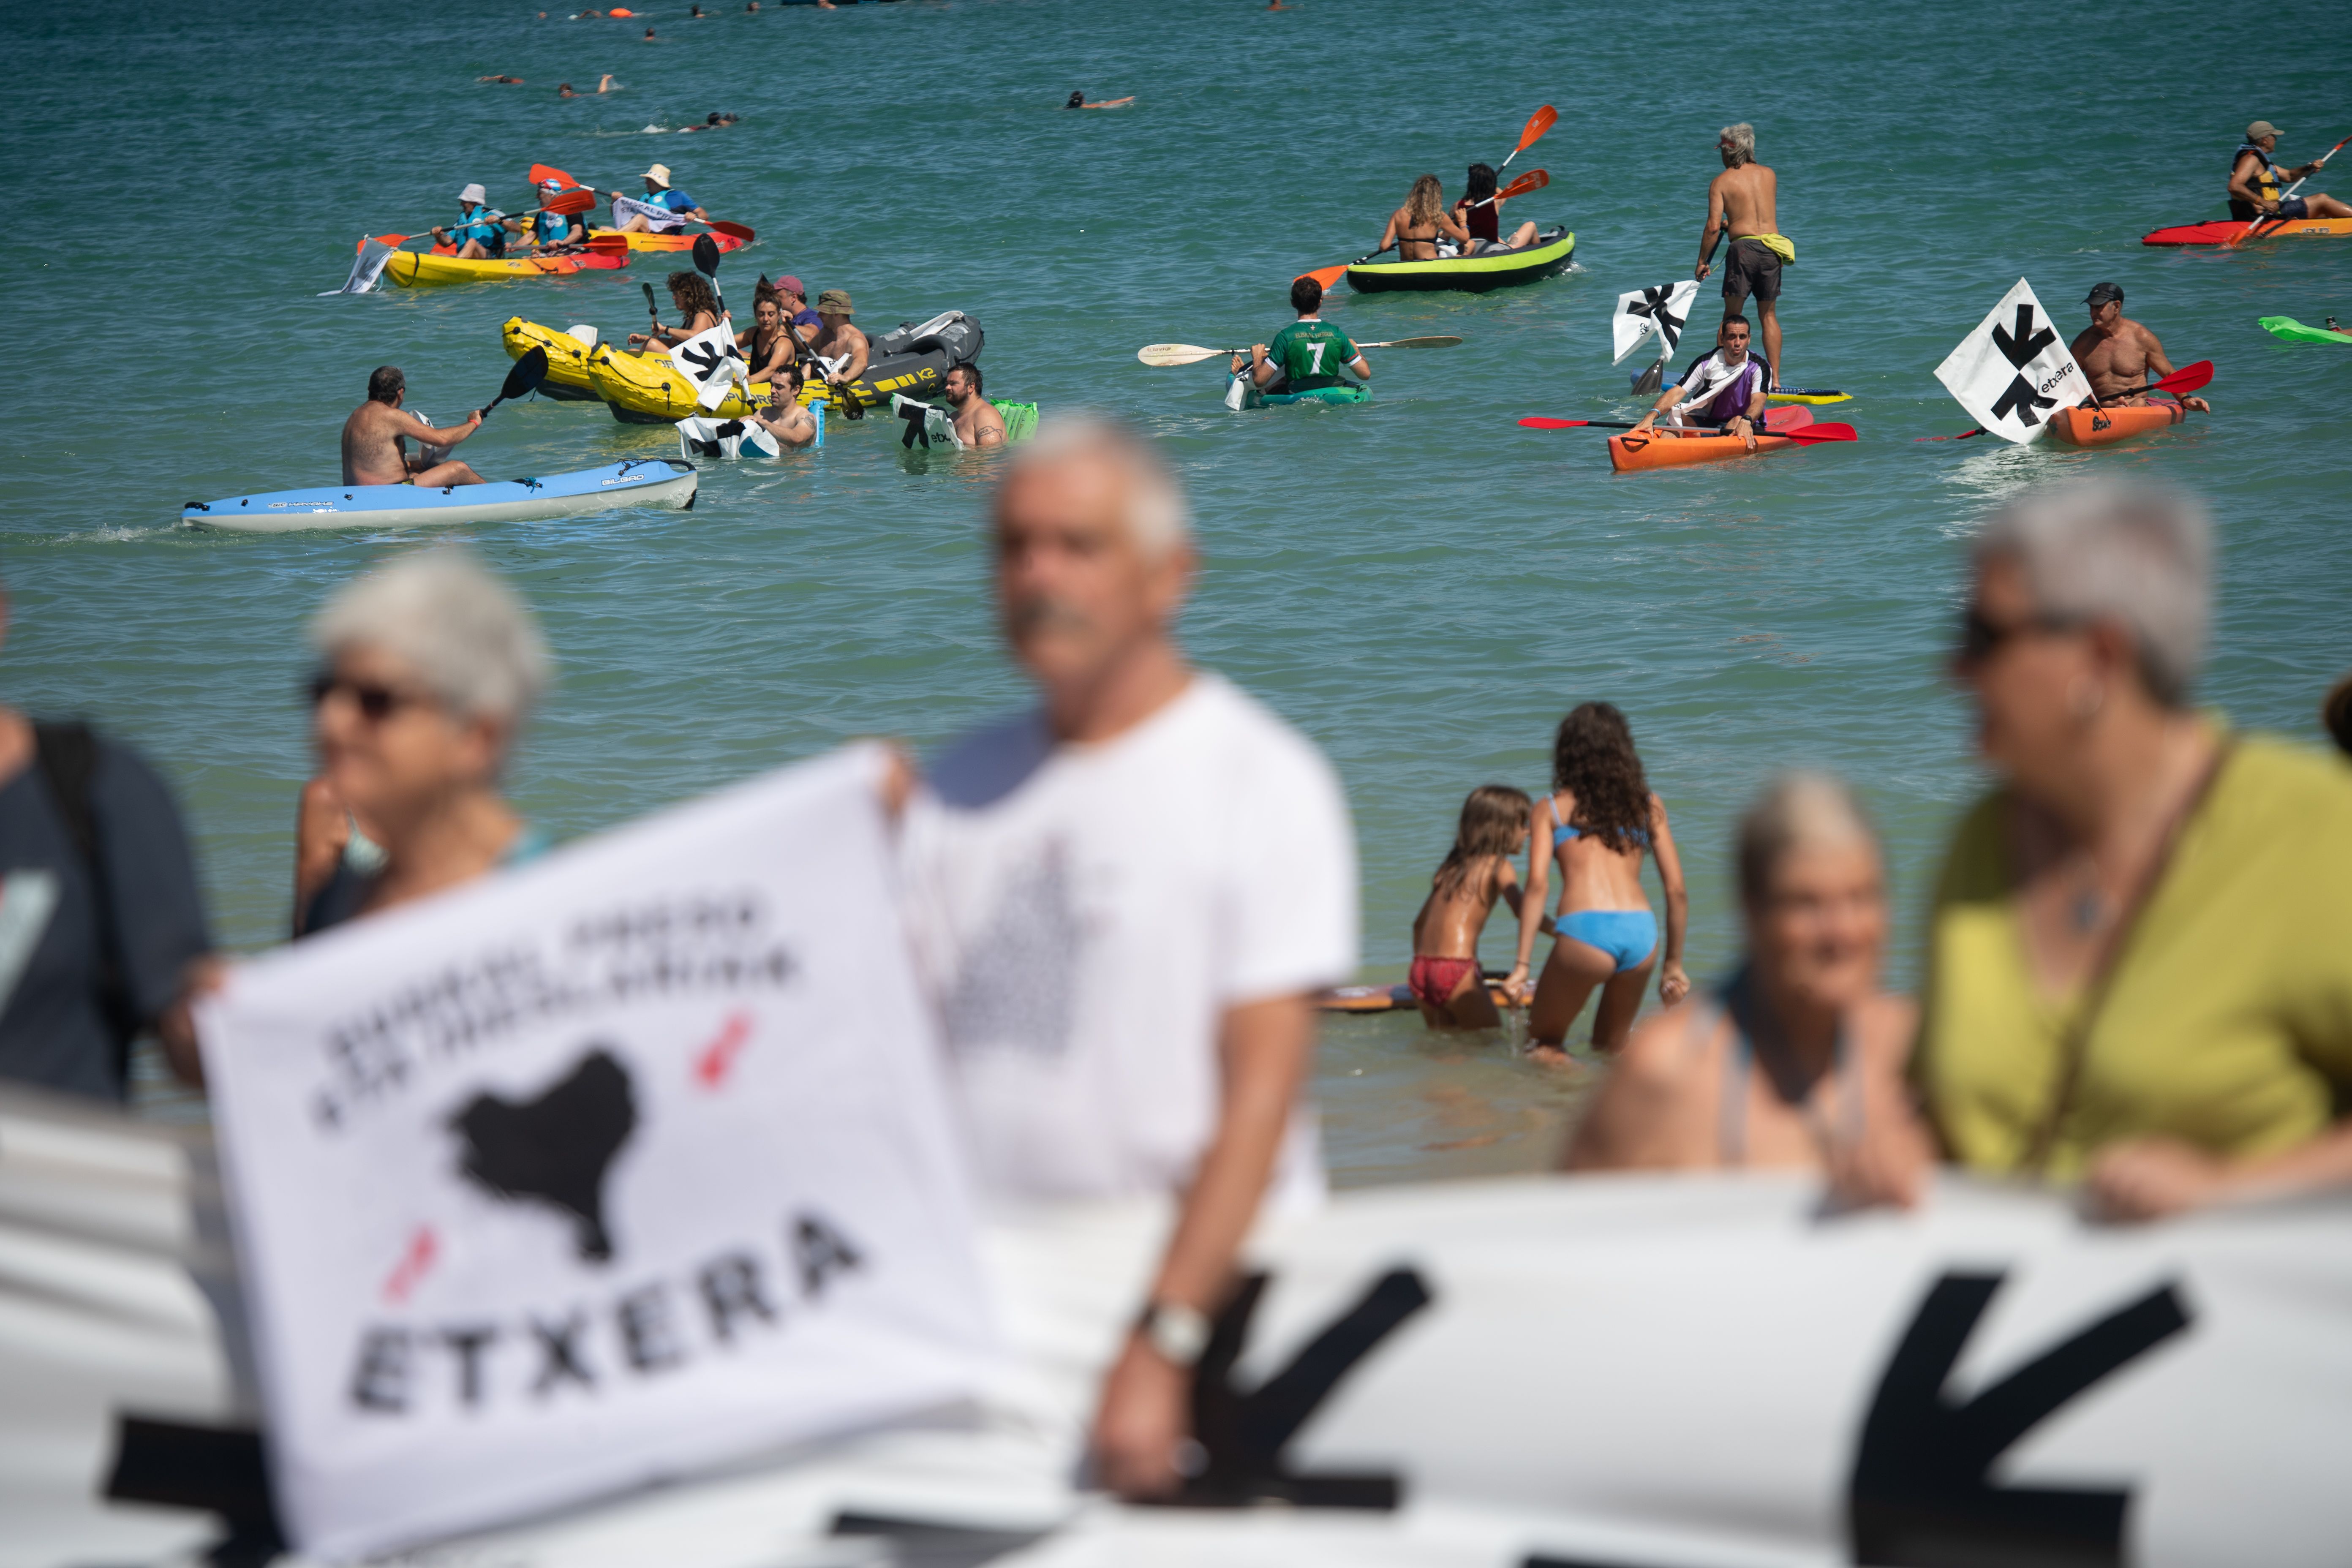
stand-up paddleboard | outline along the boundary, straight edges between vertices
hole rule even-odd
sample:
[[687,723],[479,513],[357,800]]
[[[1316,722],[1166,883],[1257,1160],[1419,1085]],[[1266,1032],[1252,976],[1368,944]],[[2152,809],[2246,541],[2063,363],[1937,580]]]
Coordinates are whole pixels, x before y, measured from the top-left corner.
[[[1414,1009],[1416,1003],[1409,984],[1389,985],[1356,985],[1335,987],[1319,994],[1316,1000],[1318,1010],[1331,1013],[1367,1014]],[[1491,974],[1486,980],[1487,994],[1499,1011],[1517,1006]]]
[[2227,247],[2277,238],[2311,238],[2352,237],[2352,218],[2305,218],[2263,222],[2258,230],[2249,234],[2250,224],[2243,220],[2226,220],[2160,228],[2143,237],[2143,245],[2157,247]]
[[2183,422],[2187,411],[2177,401],[2134,406],[2094,408],[2070,407],[2053,412],[2048,418],[2048,438],[2067,446],[2090,447],[2112,444],[2171,427]]
[[358,527],[405,527],[540,520],[637,505],[691,510],[697,492],[697,471],[690,463],[670,458],[633,458],[604,468],[525,479],[420,489],[411,485],[323,487],[187,502],[181,518],[186,525],[242,531],[270,532]]
[[2280,316],[2260,318],[2258,325],[2284,341],[2306,343],[2352,343],[2352,333],[2323,328],[2308,327],[2291,318]]
[[1812,405],[1826,405],[1851,400],[1851,395],[1833,389],[1818,389],[1789,388],[1768,392],[1768,401],[1779,403],[1800,404]]

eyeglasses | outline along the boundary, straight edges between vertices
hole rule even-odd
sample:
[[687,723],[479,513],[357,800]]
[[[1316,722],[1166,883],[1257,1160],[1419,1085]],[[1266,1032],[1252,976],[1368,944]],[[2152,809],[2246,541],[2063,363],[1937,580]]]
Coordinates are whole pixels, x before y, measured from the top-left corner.
[[2080,623],[2067,617],[2040,615],[2005,625],[1991,620],[1973,605],[1964,612],[1955,659],[1960,664],[1973,666],[1990,658],[2004,645],[2021,635],[2074,630]]
[[346,678],[324,669],[313,676],[306,688],[311,707],[315,710],[338,689],[348,691],[362,717],[371,724],[383,722],[399,709],[428,700],[416,693],[402,691],[389,686]]

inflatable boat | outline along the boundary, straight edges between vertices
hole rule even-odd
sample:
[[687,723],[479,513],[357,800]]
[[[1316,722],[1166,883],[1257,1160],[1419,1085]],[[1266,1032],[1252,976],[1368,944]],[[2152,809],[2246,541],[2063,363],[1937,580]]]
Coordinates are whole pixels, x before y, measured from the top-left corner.
[[[926,450],[937,445],[961,451],[966,446],[954,429],[954,413],[952,408],[895,394],[891,400],[891,413],[906,423],[901,446],[912,448],[919,442]],[[1025,441],[1034,435],[1038,420],[1038,405],[1001,399],[989,400],[1004,423],[1006,446]]]
[[1353,405],[1371,401],[1370,386],[1350,382],[1295,392],[1267,394],[1247,374],[1231,376],[1223,400],[1227,407],[1235,411],[1311,403],[1331,405]]
[[[961,311],[948,311],[920,323],[909,322],[870,339],[868,367],[848,389],[861,408],[886,407],[895,394],[921,398],[943,392],[945,373],[955,365],[978,361],[985,339],[981,325]],[[731,391],[715,410],[699,407],[694,384],[670,364],[667,356],[616,350],[607,343],[589,354],[585,368],[590,384],[622,423],[671,424],[700,414],[737,419],[767,404],[771,393],[766,382],[751,383],[749,401],[740,391]],[[803,386],[799,400],[809,406],[835,402],[832,387],[813,379]]]
[[1414,290],[1486,291],[1535,282],[1565,270],[1570,263],[1576,237],[1560,225],[1541,232],[1531,245],[1524,249],[1490,251],[1474,256],[1441,256],[1432,259],[1359,262],[1349,266],[1345,280],[1357,292]]
[[597,468],[516,480],[419,489],[413,485],[332,486],[186,502],[181,517],[184,525],[248,532],[273,532],[359,527],[392,528],[539,520],[637,505],[691,510],[697,491],[697,473],[691,463],[664,458],[636,458]]
[[539,395],[555,400],[597,402],[600,396],[587,375],[587,358],[599,346],[600,333],[593,325],[577,324],[561,331],[515,316],[501,325],[501,344],[511,359],[519,361],[536,347],[547,354],[548,371],[536,390]]

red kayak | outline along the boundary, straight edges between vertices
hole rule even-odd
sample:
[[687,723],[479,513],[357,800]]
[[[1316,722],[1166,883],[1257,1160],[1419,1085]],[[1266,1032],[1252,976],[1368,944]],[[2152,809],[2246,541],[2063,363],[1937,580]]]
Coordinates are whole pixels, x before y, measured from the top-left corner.
[[2251,235],[2247,221],[2223,220],[2158,229],[2143,237],[2143,245],[2159,247],[2226,247],[2233,244],[2284,237],[2352,237],[2352,218],[2305,218],[2265,221]]

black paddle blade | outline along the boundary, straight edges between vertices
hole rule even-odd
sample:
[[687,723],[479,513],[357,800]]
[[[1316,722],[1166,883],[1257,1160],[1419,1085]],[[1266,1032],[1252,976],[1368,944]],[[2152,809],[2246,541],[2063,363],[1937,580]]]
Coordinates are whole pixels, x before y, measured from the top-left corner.
[[543,348],[534,347],[515,363],[509,373],[499,397],[501,401],[527,395],[541,383],[548,370],[548,357]]
[[715,279],[720,258],[719,249],[709,233],[697,236],[692,247],[692,258],[696,268],[705,276]]
[[1663,361],[1651,365],[1633,384],[1633,394],[1636,396],[1654,396],[1662,391],[1663,378]]
[[649,281],[641,284],[648,310],[657,317],[658,308],[656,302],[653,287]]

